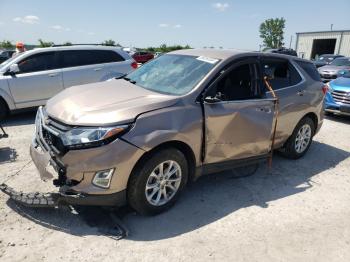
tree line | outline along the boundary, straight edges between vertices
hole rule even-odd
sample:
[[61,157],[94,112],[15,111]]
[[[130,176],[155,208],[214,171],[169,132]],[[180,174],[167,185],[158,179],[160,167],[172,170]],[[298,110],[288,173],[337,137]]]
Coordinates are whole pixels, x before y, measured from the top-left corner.
[[[188,45],[183,46],[181,45],[171,45],[167,46],[166,44],[163,44],[158,47],[136,48],[134,49],[139,50],[144,50],[152,52],[168,52],[176,50],[185,49],[187,49],[192,48]],[[50,41],[45,41],[42,39],[38,39],[38,44],[36,45],[24,45],[29,49],[31,49],[37,47],[41,47],[41,48],[54,46],[55,44],[54,42]],[[14,49],[16,44],[8,40],[4,40],[0,42],[0,48],[5,49]],[[109,46],[122,47],[122,45],[111,39],[102,42],[101,45]],[[69,46],[74,45],[70,42],[65,42],[61,44],[58,44],[64,46]]]

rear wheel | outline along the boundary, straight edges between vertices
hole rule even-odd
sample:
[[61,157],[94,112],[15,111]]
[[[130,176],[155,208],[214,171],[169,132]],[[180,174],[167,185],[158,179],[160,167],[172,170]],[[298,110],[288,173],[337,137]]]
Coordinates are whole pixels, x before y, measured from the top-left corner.
[[284,147],[283,155],[289,158],[293,159],[297,159],[303,156],[308,150],[312,142],[313,136],[315,132],[315,126],[313,121],[309,117],[305,117],[298,123],[289,139],[287,141]]
[[3,120],[8,114],[8,107],[5,101],[0,97],[0,120]]
[[131,175],[128,187],[128,201],[131,207],[141,214],[148,215],[152,215],[160,213],[171,207],[176,201],[187,182],[188,176],[188,164],[183,153],[176,149],[171,148],[162,150],[155,153],[141,164]]

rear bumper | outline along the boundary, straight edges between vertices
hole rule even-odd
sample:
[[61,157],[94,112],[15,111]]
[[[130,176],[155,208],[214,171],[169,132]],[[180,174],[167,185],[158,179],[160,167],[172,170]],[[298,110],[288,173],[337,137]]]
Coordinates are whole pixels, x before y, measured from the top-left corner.
[[25,193],[16,191],[10,187],[5,184],[0,184],[0,190],[9,196],[13,200],[22,205],[30,207],[56,207],[66,205],[73,205],[96,206],[113,206],[120,207],[126,205],[126,190],[117,193],[106,195],[92,195],[70,191],[53,193],[41,193],[37,192],[33,193]]

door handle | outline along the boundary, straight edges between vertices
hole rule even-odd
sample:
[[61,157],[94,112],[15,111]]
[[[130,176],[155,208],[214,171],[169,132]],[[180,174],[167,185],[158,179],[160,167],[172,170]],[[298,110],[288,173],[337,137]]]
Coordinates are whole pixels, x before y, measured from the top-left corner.
[[303,90],[299,90],[297,93],[297,95],[302,96],[304,95],[304,91]]
[[256,108],[256,111],[260,112],[271,113],[272,111],[270,107],[258,107],[260,108]]
[[102,68],[95,68],[94,71],[98,71],[102,70]]
[[58,75],[58,73],[52,73],[47,75],[50,77],[54,77]]

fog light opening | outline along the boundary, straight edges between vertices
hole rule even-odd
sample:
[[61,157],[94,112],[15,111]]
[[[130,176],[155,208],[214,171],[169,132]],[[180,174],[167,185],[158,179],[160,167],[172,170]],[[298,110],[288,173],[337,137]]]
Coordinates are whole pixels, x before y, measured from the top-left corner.
[[96,172],[94,178],[92,182],[95,186],[103,188],[108,188],[110,187],[110,183],[115,169],[114,168],[112,169],[98,171]]

